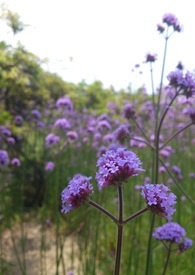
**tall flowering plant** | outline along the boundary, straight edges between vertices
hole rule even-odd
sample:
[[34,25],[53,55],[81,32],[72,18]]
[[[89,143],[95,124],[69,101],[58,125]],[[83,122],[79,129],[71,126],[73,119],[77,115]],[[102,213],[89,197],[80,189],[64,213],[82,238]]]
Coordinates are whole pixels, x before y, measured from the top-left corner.
[[[170,153],[169,142],[195,123],[195,108],[192,106],[184,111],[192,121],[185,125],[164,141],[162,135],[162,126],[169,111],[175,100],[180,96],[184,96],[188,99],[194,97],[195,93],[195,78],[193,73],[183,71],[183,66],[179,64],[176,71],[169,73],[167,77],[169,85],[165,88],[163,84],[167,47],[168,40],[172,36],[174,32],[181,32],[182,27],[177,18],[172,14],[167,14],[163,15],[162,24],[157,24],[157,30],[164,36],[165,42],[165,46],[160,83],[158,93],[155,92],[153,81],[153,64],[157,59],[157,54],[147,53],[145,62],[150,64],[151,77],[152,83],[152,103],[150,106],[150,112],[154,114],[154,130],[151,137],[144,131],[137,118],[135,106],[129,103],[124,105],[123,115],[128,121],[132,120],[140,132],[142,137],[132,137],[124,125],[119,127],[114,133],[114,143],[107,148],[97,160],[97,171],[95,177],[99,191],[103,189],[111,186],[117,190],[118,194],[118,215],[116,216],[100,205],[91,199],[94,191],[91,182],[92,178],[79,174],[75,175],[70,181],[68,185],[61,193],[62,209],[62,213],[67,213],[72,210],[80,207],[85,201],[108,217],[116,224],[117,230],[117,235],[115,261],[113,274],[118,275],[120,272],[123,237],[124,226],[139,216],[148,211],[152,211],[152,217],[148,239],[147,258],[145,274],[151,274],[152,251],[151,247],[152,237],[163,242],[168,252],[162,275],[166,272],[171,253],[175,247],[180,254],[192,246],[192,240],[186,237],[186,232],[184,228],[177,223],[172,221],[175,210],[176,201],[177,197],[168,186],[159,182],[159,171],[167,171],[177,186],[194,205],[192,198],[186,194],[176,178],[162,159],[161,156],[167,157]],[[146,204],[144,208],[124,218],[124,205],[123,188],[129,181],[133,181],[133,177],[138,175],[143,172],[142,163],[138,156],[126,147],[124,140],[130,137],[131,141],[141,142],[140,148],[147,146],[153,151],[152,166],[152,174],[151,181],[137,187]],[[168,222],[158,228],[154,229],[156,214]],[[163,102],[163,93],[165,89],[168,93],[168,102]],[[174,169],[173,171],[177,172],[178,179],[182,180],[180,173]]]

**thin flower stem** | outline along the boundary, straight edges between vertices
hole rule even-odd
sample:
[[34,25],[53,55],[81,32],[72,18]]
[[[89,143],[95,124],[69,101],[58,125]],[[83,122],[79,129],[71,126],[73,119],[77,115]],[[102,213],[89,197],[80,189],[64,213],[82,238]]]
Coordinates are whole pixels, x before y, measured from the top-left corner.
[[158,98],[157,106],[157,110],[156,115],[158,116],[159,111],[160,107],[161,95],[162,94],[163,82],[165,68],[165,64],[167,52],[167,48],[169,36],[168,35],[168,29],[170,28],[167,28],[167,35],[165,37],[165,41],[164,52],[163,61],[161,75],[160,84]]
[[123,225],[124,227],[123,220],[123,194],[122,185],[118,185],[118,214],[117,235],[117,242],[116,251],[115,262],[114,275],[119,275],[120,273],[120,266],[122,250],[122,246],[123,232]]
[[158,182],[158,178],[159,162],[159,141],[161,128],[165,117],[170,107],[174,101],[178,94],[177,92],[174,97],[173,97],[168,105],[164,111],[164,112],[160,120],[157,130],[156,134],[155,147],[156,147],[155,150],[155,176],[154,183],[157,184]]
[[124,220],[123,223],[125,224],[139,216],[146,212],[148,209],[149,211],[148,207],[147,207],[143,209],[130,216],[130,217]]
[[176,132],[166,141],[165,142],[159,149],[160,150],[164,148],[168,143],[180,133],[187,129],[188,128],[195,123],[191,122],[184,127]]
[[173,180],[176,185],[179,189],[188,199],[194,206],[195,204],[195,203],[192,199],[184,190],[172,174],[168,168],[165,164],[163,160],[161,158],[159,159],[161,163],[164,167],[169,175]]
[[88,201],[90,205],[91,205],[102,212],[107,216],[113,220],[116,224],[118,224],[118,220],[108,211],[98,204],[90,199]]
[[150,62],[150,71],[151,79],[152,93],[152,99],[154,112],[155,114],[156,112],[155,97],[154,84],[153,73],[153,69],[152,62]]
[[145,133],[136,120],[136,118],[134,119],[133,120],[137,127],[140,131],[144,137],[147,141],[149,144],[150,142],[150,141],[148,137],[147,137]]
[[120,267],[121,257],[122,247],[123,231],[123,226],[122,224],[118,224],[117,227],[118,231],[117,238],[117,246],[116,250],[115,265],[114,273],[112,274],[116,275],[119,275],[120,273]]
[[172,243],[170,242],[168,249],[168,252],[166,261],[162,275],[165,275],[167,267],[168,267],[169,259],[170,261],[171,247]]
[[153,213],[151,213],[152,217],[151,218],[150,229],[148,242],[147,251],[146,266],[145,275],[149,275],[151,274],[152,258],[152,234],[154,226],[155,220],[155,214]]

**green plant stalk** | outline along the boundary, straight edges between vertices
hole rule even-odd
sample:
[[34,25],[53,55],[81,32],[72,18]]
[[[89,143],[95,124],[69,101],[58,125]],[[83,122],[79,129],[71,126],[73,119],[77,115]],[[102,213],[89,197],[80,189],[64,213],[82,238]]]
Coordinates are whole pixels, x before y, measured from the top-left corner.
[[[157,101],[157,105],[155,109],[154,110],[156,119],[155,124],[155,148],[153,152],[153,164],[152,181],[155,184],[159,183],[158,182],[158,177],[159,157],[159,139],[161,127],[164,118],[168,110],[164,112],[164,117],[162,116],[160,124],[159,121],[159,116],[160,108],[161,96],[163,85],[163,80],[165,68],[165,64],[167,52],[168,36],[168,27],[167,29],[167,33],[165,39],[164,53],[161,74],[160,84],[158,96]],[[150,225],[150,230],[148,240],[147,252],[146,263],[145,275],[150,275],[151,273],[152,259],[152,234],[155,222],[155,216],[153,213]]]
[[155,98],[154,84],[153,73],[153,69],[152,62],[150,62],[150,73],[151,79],[152,93],[152,101],[155,114],[156,114]]
[[99,210],[114,221],[117,225],[118,221],[109,211],[108,211],[98,204],[90,199],[89,198],[88,203],[94,207]]
[[123,224],[126,224],[136,218],[144,213],[149,210],[148,207],[146,207],[144,208],[132,215],[128,218],[123,221]]
[[170,242],[168,249],[168,252],[165,264],[164,269],[162,275],[165,275],[168,265],[170,258],[171,251],[171,247],[172,243]]
[[123,218],[123,193],[122,186],[120,183],[118,186],[118,216],[117,233],[117,240],[116,253],[115,260],[114,275],[119,275],[120,273],[120,267],[121,259],[122,249],[123,231],[123,225],[124,227]]

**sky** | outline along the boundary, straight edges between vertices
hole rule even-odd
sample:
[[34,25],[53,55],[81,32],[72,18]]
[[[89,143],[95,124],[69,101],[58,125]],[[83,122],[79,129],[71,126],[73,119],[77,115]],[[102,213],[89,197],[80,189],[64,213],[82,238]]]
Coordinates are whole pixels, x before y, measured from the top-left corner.
[[[155,88],[159,85],[162,62],[162,57],[164,46],[164,41],[163,36],[156,31],[156,25],[162,22],[162,16],[166,13],[172,13],[177,16],[183,27],[182,33],[174,33],[169,42],[168,49],[165,76],[176,67],[178,61],[182,61],[186,69],[193,70],[195,66],[194,62],[195,58],[195,47],[194,30],[195,24],[194,5],[192,0],[85,0],[8,0],[3,2],[13,11],[20,15],[23,22],[28,25],[24,31],[14,37],[6,28],[1,33],[2,38],[7,40],[14,44],[20,41],[27,49],[41,58],[48,58],[48,62],[45,69],[58,74],[66,81],[70,82],[77,83],[83,80],[88,84],[99,79],[106,88],[113,86],[115,90],[126,89],[130,83],[133,89],[145,84],[150,90],[150,83],[149,64],[143,64],[147,52],[158,53],[158,59],[154,66],[154,76]],[[135,64],[141,64],[142,75],[137,71],[131,72]]]

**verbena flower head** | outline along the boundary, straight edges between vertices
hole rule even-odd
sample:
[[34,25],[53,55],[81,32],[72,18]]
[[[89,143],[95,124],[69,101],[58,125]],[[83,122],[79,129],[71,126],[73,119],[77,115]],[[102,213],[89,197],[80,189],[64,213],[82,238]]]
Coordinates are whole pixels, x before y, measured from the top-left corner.
[[62,206],[61,212],[63,213],[67,213],[72,210],[77,208],[83,204],[91,193],[93,192],[93,187],[90,182],[91,178],[92,177],[87,177],[80,174],[77,174],[71,179],[67,187],[63,190],[61,194]]
[[189,248],[192,247],[193,243],[193,241],[191,239],[187,238],[185,238],[179,245],[179,252],[181,253],[185,251]]
[[55,164],[51,161],[50,161],[46,163],[45,167],[45,171],[53,171],[55,167]]
[[170,72],[168,76],[167,77],[169,81],[169,85],[174,87],[180,90],[183,93],[181,94],[185,95],[187,99],[195,94],[195,75],[189,71],[184,74],[183,71],[179,70],[175,70],[177,71]]
[[60,137],[55,135],[56,134],[51,133],[47,135],[45,139],[46,145],[48,147],[52,147],[50,146],[54,145],[60,141]]
[[20,126],[22,125],[23,121],[23,117],[21,115],[17,115],[14,117],[14,121],[15,125]]
[[73,110],[73,104],[71,100],[69,99],[71,98],[65,97],[60,97],[56,102],[56,106],[58,109],[63,108],[70,110]]
[[113,133],[113,140],[114,142],[118,142],[122,144],[124,144],[124,143],[129,136],[130,134],[128,129],[126,125],[120,125]]
[[148,207],[152,212],[157,214],[165,218],[169,221],[172,219],[172,216],[175,211],[174,207],[176,203],[176,196],[172,193],[171,193],[169,188],[163,184],[155,184],[157,185],[151,184],[145,184],[142,188],[141,194],[145,200],[148,206]]
[[11,161],[12,166],[16,166],[17,167],[21,166],[21,163],[19,159],[17,158],[13,158]]
[[132,152],[123,147],[119,147],[115,145],[116,146],[113,145],[109,150],[98,159],[97,164],[99,168],[98,172],[96,174],[96,179],[98,183],[98,187],[100,191],[104,187],[111,185],[115,186],[122,183],[127,181],[129,177],[137,175],[141,172],[144,171],[141,167],[142,164],[140,160],[135,153]]
[[179,32],[183,29],[182,28],[179,22],[179,21],[176,16],[170,13],[167,13],[163,15],[163,23],[167,24],[169,27],[172,26],[174,30],[175,31]]
[[71,126],[69,121],[65,118],[60,118],[62,119],[57,119],[54,125],[56,127],[60,128],[61,130],[65,130],[70,128]]
[[187,106],[189,107],[186,107],[183,111],[184,114],[189,116],[194,124],[195,122],[195,107],[191,106]]
[[157,228],[156,228],[152,236],[158,240],[165,242],[170,242],[173,244],[177,244],[179,253],[180,253],[186,250],[192,246],[192,240],[188,238],[185,238],[186,234],[186,233],[185,229],[175,222],[169,222]]
[[9,159],[7,151],[3,150],[0,150],[0,168],[4,168],[4,167],[8,166],[9,162]]
[[123,117],[127,119],[134,118],[135,116],[135,110],[133,104],[129,103],[126,103],[123,108],[122,113],[123,113]]
[[146,58],[145,62],[148,63],[148,62],[152,63],[156,61],[157,59],[157,54],[146,53],[148,54],[146,54]]
[[35,109],[31,111],[32,116],[36,119],[42,118],[41,117],[41,112],[40,114],[39,110]]

